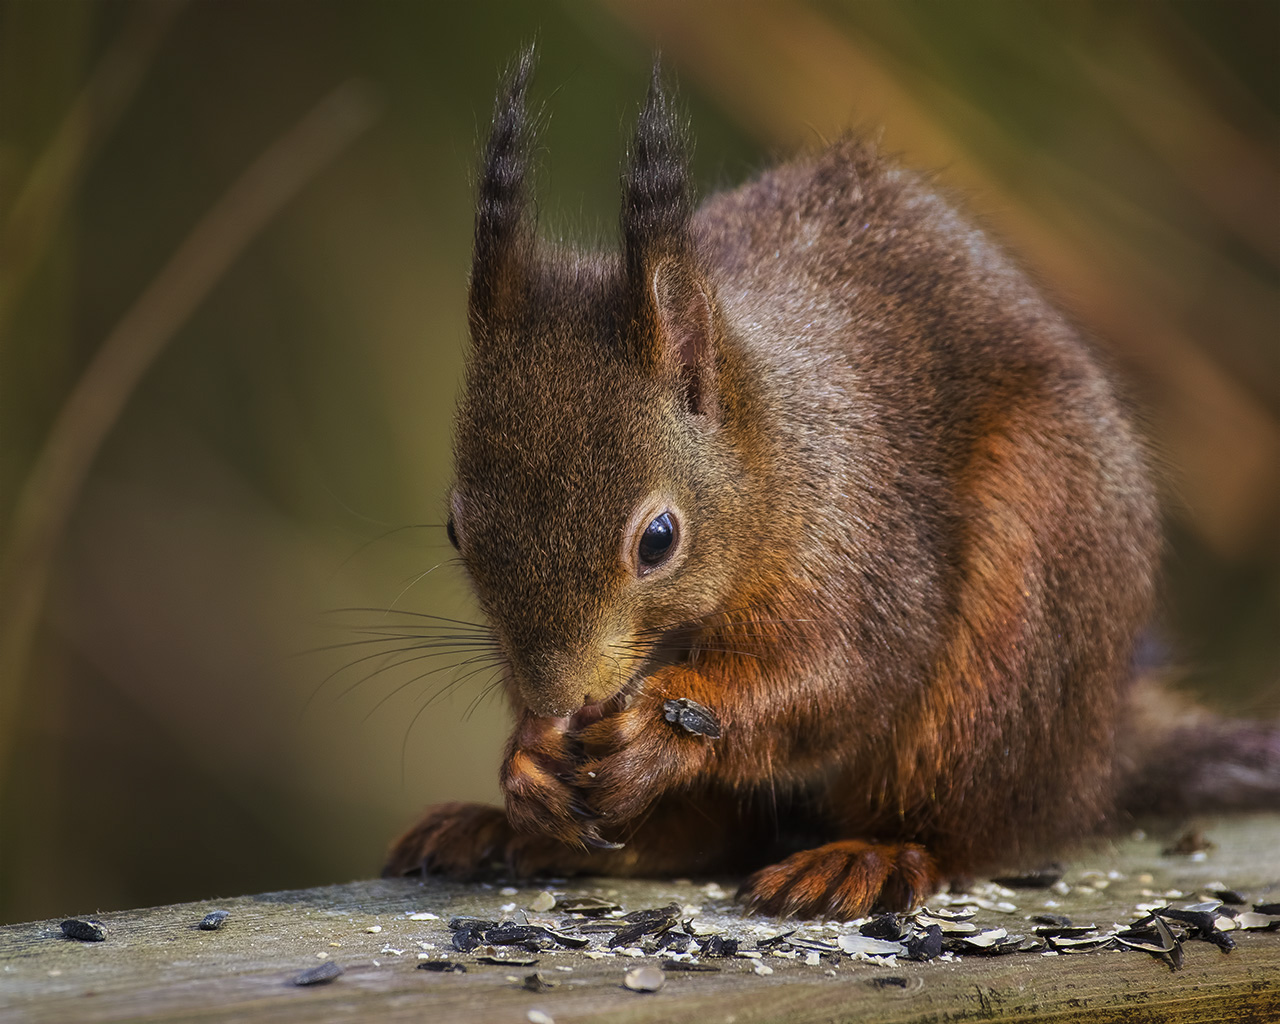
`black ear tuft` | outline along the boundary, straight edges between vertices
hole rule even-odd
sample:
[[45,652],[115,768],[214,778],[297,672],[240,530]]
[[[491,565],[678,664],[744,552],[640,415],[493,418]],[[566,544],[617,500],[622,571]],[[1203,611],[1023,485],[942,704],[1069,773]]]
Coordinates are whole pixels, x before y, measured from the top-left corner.
[[627,273],[633,282],[646,281],[655,261],[665,255],[684,255],[692,248],[689,235],[693,204],[688,172],[688,146],[687,133],[663,87],[660,61],[655,58],[647,100],[637,123],[627,169],[624,177],[622,227]]
[[503,306],[519,297],[529,270],[533,234],[526,212],[532,128],[527,109],[527,88],[537,61],[533,45],[525,48],[508,68],[498,92],[478,192],[469,309],[473,338],[483,333],[484,324],[501,314]]
[[701,270],[692,235],[693,198],[688,169],[688,142],[686,130],[663,88],[660,62],[656,58],[647,100],[637,123],[629,163],[624,178],[622,221],[626,283],[631,299],[630,325],[639,362],[679,384],[687,410],[695,415],[715,414],[717,406],[715,390],[715,321],[712,291]]

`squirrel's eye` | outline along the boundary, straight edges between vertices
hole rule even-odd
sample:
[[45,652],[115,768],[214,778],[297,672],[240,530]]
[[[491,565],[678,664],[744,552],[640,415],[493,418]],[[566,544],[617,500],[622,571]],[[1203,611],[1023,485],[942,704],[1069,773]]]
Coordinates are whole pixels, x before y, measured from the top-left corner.
[[453,517],[450,516],[446,524],[446,531],[448,540],[456,551],[459,547],[455,525]]
[[676,527],[670,512],[665,512],[651,521],[640,538],[637,552],[640,565],[644,568],[654,568],[668,558],[674,549],[676,538]]

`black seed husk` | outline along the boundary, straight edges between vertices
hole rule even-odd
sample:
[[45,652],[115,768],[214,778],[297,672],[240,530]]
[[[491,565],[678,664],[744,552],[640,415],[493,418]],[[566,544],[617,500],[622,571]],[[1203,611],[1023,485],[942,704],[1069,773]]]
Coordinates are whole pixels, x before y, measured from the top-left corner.
[[711,935],[701,945],[702,955],[710,957],[728,957],[736,955],[739,949],[739,940],[731,938],[727,939],[719,935]]
[[903,937],[904,929],[902,921],[894,913],[886,913],[874,918],[860,927],[859,931],[863,936],[885,940],[896,941]]
[[1061,864],[1051,864],[1040,868],[1015,874],[997,877],[992,879],[996,884],[1010,888],[1035,889],[1049,888],[1063,877],[1064,869]]
[[705,736],[710,739],[718,739],[722,734],[720,722],[710,709],[688,698],[678,698],[665,701],[663,706],[664,716],[667,721],[678,725],[692,734]]
[[557,986],[560,982],[548,979],[540,972],[534,972],[524,977],[522,985],[523,988],[530,991],[539,993],[547,991]]
[[343,968],[337,963],[333,961],[326,961],[296,975],[293,979],[293,983],[298,986],[307,986],[331,982],[343,973]]
[[102,923],[95,920],[68,919],[61,922],[61,931],[65,937],[86,942],[97,942],[105,940],[107,932],[106,928]]
[[467,969],[465,964],[448,960],[426,960],[417,963],[417,969],[434,972],[445,973],[453,972],[460,973],[466,973]]
[[721,968],[716,965],[673,960],[664,960],[661,964],[662,970],[670,972],[720,972]]
[[943,937],[941,927],[937,925],[930,925],[922,931],[915,932],[906,939],[905,944],[907,958],[913,960],[928,961],[941,955],[943,948]]

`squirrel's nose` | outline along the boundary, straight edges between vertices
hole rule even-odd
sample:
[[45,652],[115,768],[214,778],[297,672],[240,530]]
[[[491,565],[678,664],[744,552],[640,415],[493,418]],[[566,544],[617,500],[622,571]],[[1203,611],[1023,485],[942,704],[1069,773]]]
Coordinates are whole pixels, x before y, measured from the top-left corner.
[[616,660],[592,652],[573,658],[556,659],[533,671],[517,672],[517,685],[525,704],[536,714],[553,717],[573,716],[586,708],[603,704],[615,696],[625,683]]

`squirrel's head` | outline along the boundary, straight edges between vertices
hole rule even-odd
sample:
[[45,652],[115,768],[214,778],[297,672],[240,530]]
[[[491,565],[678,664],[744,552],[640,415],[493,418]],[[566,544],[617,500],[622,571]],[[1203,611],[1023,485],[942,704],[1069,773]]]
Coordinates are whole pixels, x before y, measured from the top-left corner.
[[510,663],[510,684],[537,714],[567,716],[624,694],[669,633],[719,609],[733,574],[724,525],[733,518],[742,469],[741,444],[729,422],[742,413],[726,382],[715,296],[701,267],[691,231],[692,202],[684,134],[655,72],[624,175],[621,255],[580,254],[538,243],[528,208],[528,158],[531,130],[524,100],[534,58],[528,51],[517,60],[500,91],[480,182],[469,309],[472,344],[456,426],[456,483],[450,499],[450,532]]

